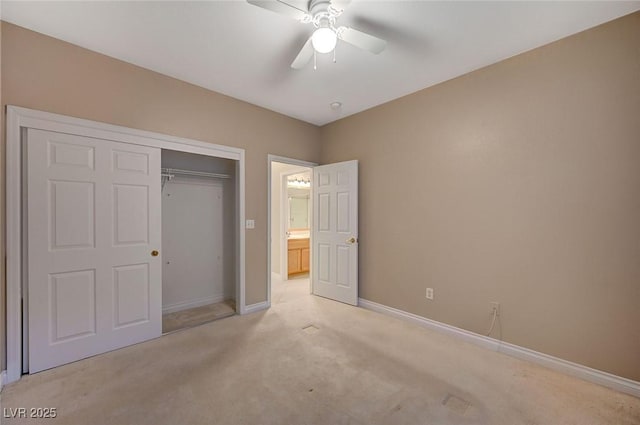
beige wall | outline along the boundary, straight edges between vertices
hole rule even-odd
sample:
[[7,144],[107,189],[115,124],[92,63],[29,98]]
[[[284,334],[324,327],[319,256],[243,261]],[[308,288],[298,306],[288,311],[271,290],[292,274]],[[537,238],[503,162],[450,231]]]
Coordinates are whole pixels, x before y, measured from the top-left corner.
[[[322,128],[322,163],[360,159],[360,293],[363,298],[483,334],[490,326],[489,301],[500,301],[503,311],[496,335],[516,344],[636,380],[640,380],[640,12],[342,120]],[[435,301],[425,300],[425,287],[435,288]]]
[[[364,298],[484,334],[490,325],[489,301],[500,301],[503,313],[495,334],[503,340],[640,381],[640,224],[640,17],[638,13],[331,124],[321,129],[209,91],[4,23],[2,27],[2,105],[11,104],[247,149],[247,217],[256,219],[257,230],[247,232],[247,303],[256,303],[266,298],[266,199],[267,153],[325,163],[350,159],[360,159],[360,289]],[[427,286],[435,288],[435,301],[427,302],[423,295]],[[0,211],[4,215],[4,194]]]
[[[316,162],[319,156],[319,131],[317,127],[214,92],[209,91],[81,48],[4,22],[2,26],[2,105],[14,105],[204,141],[246,149],[246,217],[256,219],[256,230],[246,230],[246,304],[256,303],[266,300],[267,240],[267,153]],[[4,196],[0,210],[4,211]]]

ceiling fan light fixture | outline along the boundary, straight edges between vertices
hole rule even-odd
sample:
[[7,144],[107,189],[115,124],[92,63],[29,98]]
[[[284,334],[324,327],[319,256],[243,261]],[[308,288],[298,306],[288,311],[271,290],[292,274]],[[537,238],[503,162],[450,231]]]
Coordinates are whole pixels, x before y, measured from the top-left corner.
[[335,31],[330,28],[326,27],[322,27],[315,30],[311,38],[312,44],[315,50],[319,53],[328,53],[334,50],[337,43],[337,35]]

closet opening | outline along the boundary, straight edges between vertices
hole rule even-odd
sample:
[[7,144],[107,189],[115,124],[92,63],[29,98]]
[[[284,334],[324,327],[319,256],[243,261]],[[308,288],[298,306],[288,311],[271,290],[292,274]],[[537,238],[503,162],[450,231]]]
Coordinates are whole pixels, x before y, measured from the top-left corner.
[[236,215],[236,161],[222,158],[163,149],[161,153],[162,205],[162,330],[164,334],[230,316],[236,314],[236,234],[237,230]]

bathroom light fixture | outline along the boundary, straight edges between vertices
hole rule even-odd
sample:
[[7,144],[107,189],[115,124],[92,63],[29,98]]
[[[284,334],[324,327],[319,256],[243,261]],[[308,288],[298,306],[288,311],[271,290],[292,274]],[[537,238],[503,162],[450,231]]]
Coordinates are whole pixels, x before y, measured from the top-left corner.
[[287,186],[293,188],[310,188],[311,184],[310,180],[306,180],[298,178],[295,179],[287,181]]

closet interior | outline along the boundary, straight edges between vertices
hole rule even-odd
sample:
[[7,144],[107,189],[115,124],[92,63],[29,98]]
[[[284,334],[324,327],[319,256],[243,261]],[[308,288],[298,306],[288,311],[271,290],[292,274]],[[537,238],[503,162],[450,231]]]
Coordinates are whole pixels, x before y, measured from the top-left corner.
[[236,286],[236,161],[221,158],[168,150],[162,150],[161,162],[162,172],[162,295],[163,334],[186,327],[190,327],[235,314]]

